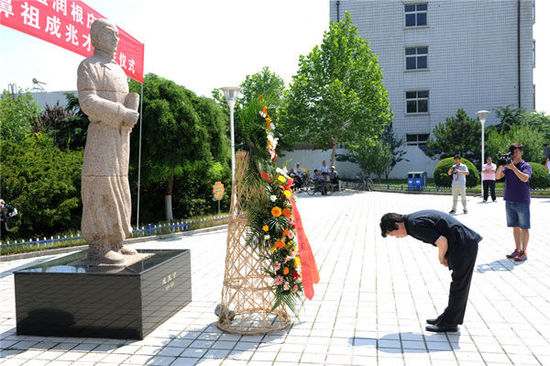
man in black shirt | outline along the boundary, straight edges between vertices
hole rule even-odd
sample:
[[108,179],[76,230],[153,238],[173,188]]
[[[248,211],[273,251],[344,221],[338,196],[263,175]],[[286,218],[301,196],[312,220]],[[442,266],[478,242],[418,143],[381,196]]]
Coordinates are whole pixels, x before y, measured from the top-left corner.
[[441,264],[452,270],[452,281],[450,285],[448,306],[443,313],[434,319],[428,319],[426,330],[437,332],[457,332],[457,324],[462,324],[465,312],[469,290],[478,250],[478,243],[482,240],[481,236],[461,223],[451,215],[435,210],[423,210],[407,215],[402,215],[394,213],[387,213],[381,219],[380,225],[383,238],[389,235],[398,238],[402,238],[409,235],[421,241],[437,246],[439,250],[439,260]]

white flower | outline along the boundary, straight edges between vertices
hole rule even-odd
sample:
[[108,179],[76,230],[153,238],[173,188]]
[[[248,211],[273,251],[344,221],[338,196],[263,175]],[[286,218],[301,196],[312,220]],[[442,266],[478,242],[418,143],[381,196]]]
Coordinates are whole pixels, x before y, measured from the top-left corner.
[[270,239],[271,238],[270,235],[265,235],[264,237],[264,241],[265,239],[266,241]]
[[267,116],[264,112],[263,114],[263,111],[259,111],[259,114],[264,118],[268,117]]
[[275,195],[271,195],[270,198],[271,201],[274,202],[277,200],[277,196]]

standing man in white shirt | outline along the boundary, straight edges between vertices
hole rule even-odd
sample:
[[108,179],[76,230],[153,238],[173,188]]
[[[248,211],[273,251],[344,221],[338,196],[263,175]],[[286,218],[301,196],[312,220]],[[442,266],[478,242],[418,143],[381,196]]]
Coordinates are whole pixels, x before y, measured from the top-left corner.
[[492,157],[488,156],[486,160],[486,164],[482,165],[482,173],[483,195],[483,203],[487,202],[489,190],[491,190],[491,197],[493,202],[496,202],[495,184],[495,180],[496,164],[492,163]]
[[466,165],[461,163],[461,159],[460,155],[455,155],[454,160],[455,164],[448,170],[448,175],[452,175],[452,191],[453,203],[452,210],[448,213],[455,214],[456,212],[458,196],[461,196],[464,214],[468,213],[467,209],[466,200],[466,176],[469,175],[469,171]]

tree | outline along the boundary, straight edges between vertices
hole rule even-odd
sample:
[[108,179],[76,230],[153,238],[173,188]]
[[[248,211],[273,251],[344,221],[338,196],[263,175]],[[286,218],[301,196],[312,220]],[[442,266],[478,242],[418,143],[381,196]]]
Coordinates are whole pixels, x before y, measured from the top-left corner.
[[284,87],[284,80],[275,73],[270,71],[268,66],[266,66],[259,72],[252,75],[247,75],[244,82],[240,85],[242,89],[241,94],[243,95],[242,100],[242,104],[245,104],[253,98],[260,96],[264,99],[266,104],[270,110],[270,115],[274,114],[274,110],[280,107],[283,101]]
[[382,175],[386,173],[388,167],[391,163],[392,159],[392,149],[388,144],[382,141],[378,141],[374,143],[365,142],[364,144],[359,144],[357,148],[352,151],[352,155],[354,159],[367,174],[372,173],[376,175],[379,182],[381,182]]
[[53,140],[55,145],[61,149],[79,150],[84,148],[87,135],[87,129],[90,122],[87,116],[81,111],[78,98],[77,96],[71,93],[65,93],[67,103],[64,109],[57,103],[53,106],[46,105],[45,109],[39,117],[33,127],[35,132],[47,133]]
[[448,157],[452,157],[457,154],[471,161],[475,166],[479,166],[481,151],[481,125],[478,119],[471,119],[463,109],[458,109],[455,116],[447,118],[445,122],[437,125],[432,132],[435,138],[430,138],[427,143],[428,148],[425,152],[428,156],[440,159]]
[[[206,196],[203,192],[205,187],[211,186],[209,175],[221,178],[225,177],[228,155],[225,121],[223,113],[213,101],[198,97],[192,92],[174,82],[152,74],[146,74],[144,82],[143,121],[142,130],[142,180],[145,190],[164,189],[165,215],[167,220],[173,220],[172,199],[174,191],[174,183],[178,181],[178,177],[189,179],[198,177],[203,179],[200,185],[201,190],[201,201]],[[137,165],[139,134],[134,131],[131,136],[131,156],[133,176]],[[195,199],[195,197],[186,197],[190,192],[183,191],[175,202]],[[130,81],[131,91],[139,91],[140,85],[136,82]],[[158,207],[151,203],[146,203],[150,207]]]
[[39,117],[40,111],[33,96],[29,92],[13,95],[5,89],[0,97],[0,128],[1,138],[4,140],[20,142],[24,140],[28,134],[32,133],[32,126]]
[[390,173],[393,168],[398,163],[402,161],[410,161],[404,157],[406,151],[399,148],[403,145],[403,140],[396,137],[393,131],[393,123],[391,122],[385,126],[382,134],[381,139],[384,143],[388,145],[391,151],[392,158],[390,163],[386,166],[384,174],[386,179],[388,179]]
[[545,139],[545,133],[539,129],[533,128],[525,123],[518,125],[511,125],[510,130],[501,132],[495,131],[491,132],[488,137],[486,143],[486,156],[493,156],[495,161],[498,152],[507,153],[510,145],[515,142],[518,142],[524,145],[524,149],[523,160],[541,163],[544,163],[545,157],[543,145],[549,141]]
[[391,121],[392,116],[389,103],[377,57],[368,47],[369,43],[358,35],[357,29],[352,23],[348,12],[340,22],[331,22],[329,31],[324,33],[322,44],[316,47],[306,56],[300,56],[299,69],[285,96],[285,107],[281,114],[279,126],[284,135],[297,141],[308,141],[324,149],[332,148],[331,164],[334,164],[336,147],[342,143],[352,150],[362,144],[376,140],[383,126]]

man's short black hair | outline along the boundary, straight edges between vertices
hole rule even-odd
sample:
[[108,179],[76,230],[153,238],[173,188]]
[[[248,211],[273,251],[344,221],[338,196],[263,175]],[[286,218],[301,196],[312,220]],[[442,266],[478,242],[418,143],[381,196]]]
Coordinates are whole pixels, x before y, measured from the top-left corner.
[[461,159],[461,156],[458,154],[457,153],[454,157],[454,159]]
[[381,232],[382,237],[386,237],[388,232],[391,231],[399,229],[395,223],[404,222],[405,219],[403,215],[395,213],[387,213],[382,216],[380,224]]
[[521,151],[523,151],[524,147],[523,145],[517,142],[514,143],[509,146],[509,151],[513,153],[514,150],[519,149]]

